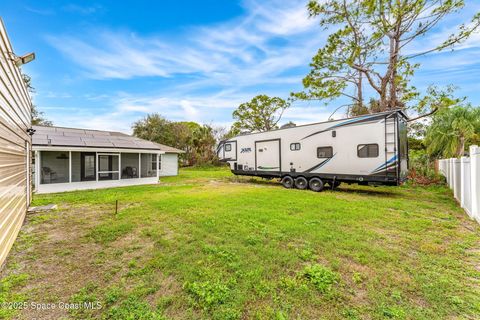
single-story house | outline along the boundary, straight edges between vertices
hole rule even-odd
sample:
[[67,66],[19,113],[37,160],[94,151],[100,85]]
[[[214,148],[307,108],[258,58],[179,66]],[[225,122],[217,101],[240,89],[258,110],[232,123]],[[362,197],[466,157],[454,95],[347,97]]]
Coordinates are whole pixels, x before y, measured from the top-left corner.
[[32,126],[35,131],[32,143],[35,159],[34,167],[35,171],[35,193],[47,193],[145,184],[154,184],[159,181],[159,177],[178,175],[178,154],[184,152],[175,148],[145,140],[118,132],[43,126]]

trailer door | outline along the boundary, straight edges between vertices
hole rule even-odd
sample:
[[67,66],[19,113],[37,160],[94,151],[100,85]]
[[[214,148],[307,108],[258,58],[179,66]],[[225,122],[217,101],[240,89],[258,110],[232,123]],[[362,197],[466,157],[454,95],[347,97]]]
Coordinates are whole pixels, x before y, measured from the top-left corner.
[[226,141],[223,146],[223,150],[222,148],[223,155],[222,159],[225,161],[236,161],[237,159],[237,142],[233,140],[229,141]]
[[255,141],[256,171],[271,172],[281,172],[281,155],[280,157],[281,150],[280,143],[280,139],[274,139],[270,140]]

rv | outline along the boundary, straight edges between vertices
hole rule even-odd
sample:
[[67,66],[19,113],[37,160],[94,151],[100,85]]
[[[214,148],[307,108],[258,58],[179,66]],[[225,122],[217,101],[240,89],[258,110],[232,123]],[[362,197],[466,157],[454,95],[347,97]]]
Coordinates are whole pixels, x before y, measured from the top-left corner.
[[310,189],[317,192],[323,190],[326,184],[333,189],[342,182],[366,185],[400,185],[406,180],[408,171],[407,115],[400,109],[391,111],[343,119],[297,126],[265,132],[243,134],[222,142],[217,146],[217,154],[220,159],[229,163],[231,171],[236,175],[256,176],[270,179],[279,178],[285,188]]

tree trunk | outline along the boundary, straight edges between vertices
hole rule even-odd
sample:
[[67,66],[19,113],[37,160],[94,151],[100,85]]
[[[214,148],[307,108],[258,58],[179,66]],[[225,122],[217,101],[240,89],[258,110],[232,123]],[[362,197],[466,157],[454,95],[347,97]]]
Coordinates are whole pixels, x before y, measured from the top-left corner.
[[460,136],[459,139],[459,145],[457,146],[456,155],[457,159],[459,157],[462,157],[464,155],[465,145],[465,138],[462,136]]
[[383,78],[382,78],[381,82],[379,102],[380,111],[385,111],[387,108],[387,102],[388,104],[387,97],[387,87],[389,82],[388,81],[388,74],[389,72],[387,70],[387,75]]
[[390,62],[391,66],[390,83],[390,87],[389,108],[396,108],[397,104],[397,86],[396,82],[398,58],[399,50],[398,46],[398,42],[396,38],[392,38],[391,50],[391,54],[390,56],[391,60]]
[[359,72],[359,75],[357,87],[357,94],[358,102],[361,108],[363,107],[363,87],[362,89],[363,73],[361,72]]

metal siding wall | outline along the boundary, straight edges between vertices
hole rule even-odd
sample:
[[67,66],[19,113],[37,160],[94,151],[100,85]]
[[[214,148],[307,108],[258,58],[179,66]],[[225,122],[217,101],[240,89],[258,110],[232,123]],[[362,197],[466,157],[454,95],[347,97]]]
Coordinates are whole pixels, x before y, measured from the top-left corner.
[[31,146],[31,138],[26,131],[31,125],[31,103],[29,95],[18,68],[14,64],[9,53],[13,52],[2,20],[0,18],[0,265],[3,264],[23,223],[28,205],[27,186],[31,178],[27,171],[27,153],[31,151],[27,149],[27,141]]

